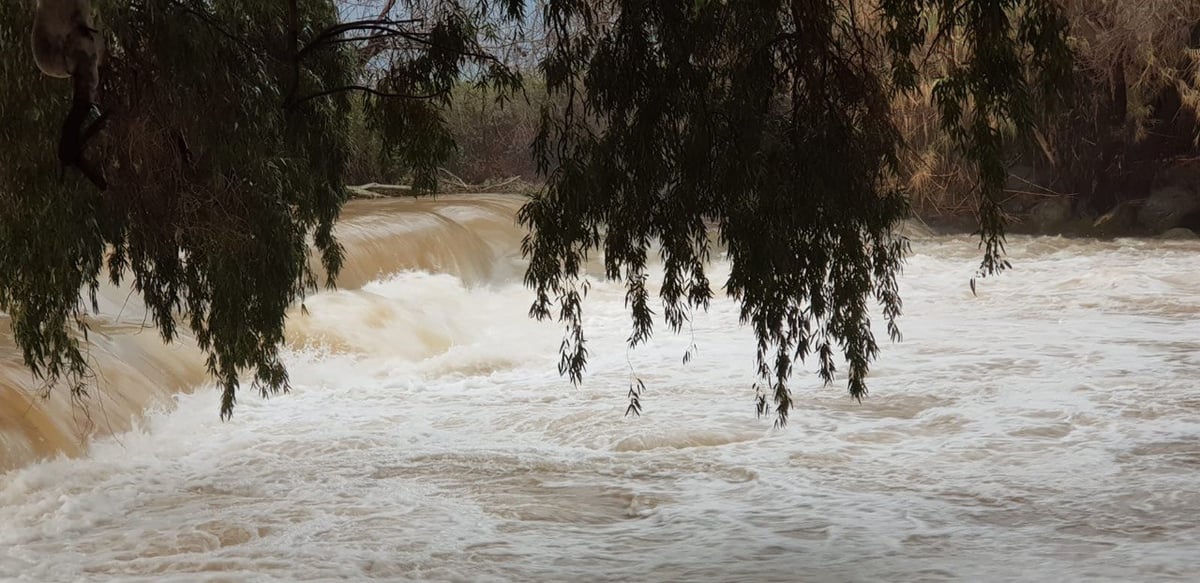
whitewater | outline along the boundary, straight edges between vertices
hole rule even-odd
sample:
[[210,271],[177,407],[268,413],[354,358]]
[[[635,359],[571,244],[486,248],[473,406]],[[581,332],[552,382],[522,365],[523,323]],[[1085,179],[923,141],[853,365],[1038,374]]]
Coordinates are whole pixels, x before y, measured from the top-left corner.
[[[38,399],[8,335],[0,339],[0,576],[1,581],[948,581],[1185,581],[1200,578],[1200,319],[1200,242],[1011,237],[1012,271],[969,288],[980,253],[970,237],[917,238],[903,276],[902,343],[885,344],[869,379],[871,395],[860,404],[847,397],[844,380],[824,387],[814,375],[798,372],[792,387],[798,403],[784,430],[754,415],[754,344],[732,301],[720,299],[678,337],[662,328],[647,346],[628,351],[629,320],[621,286],[596,281],[584,307],[592,361],[580,388],[556,374],[561,326],[528,319],[531,292],[522,286],[516,199],[499,196],[443,196],[433,200],[362,201],[351,204],[338,231],[351,256],[339,290],[312,295],[289,319],[287,358],[294,390],[266,401],[244,390],[232,421],[219,421],[218,392],[204,376],[200,357],[187,343],[163,348],[126,289],[106,289],[93,326],[94,354],[108,384],[82,412],[61,395]],[[625,417],[626,392],[635,378],[646,384],[641,417]],[[716,261],[711,279],[723,283],[729,265]]]

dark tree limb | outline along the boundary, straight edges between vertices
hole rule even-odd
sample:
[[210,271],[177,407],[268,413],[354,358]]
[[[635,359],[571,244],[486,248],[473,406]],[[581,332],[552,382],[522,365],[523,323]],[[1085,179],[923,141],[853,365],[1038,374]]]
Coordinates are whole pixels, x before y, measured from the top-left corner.
[[444,95],[449,92],[449,88],[442,90],[425,94],[408,94],[387,92],[378,90],[370,87],[359,85],[349,85],[321,91],[304,97],[293,100],[292,105],[298,105],[310,100],[342,92],[351,91],[361,91],[378,97],[385,98],[414,99],[419,100],[430,99]]
[[258,50],[252,46],[245,40],[229,32],[215,22],[211,16],[184,3],[179,0],[169,0],[169,3],[175,6],[185,13],[190,15],[200,21],[209,28],[242,48],[248,52],[254,54],[263,54]]
[[[362,62],[368,62],[384,50],[382,41],[370,41],[360,52],[360,57]],[[388,0],[378,15],[380,19],[386,18],[396,4],[396,0]]]
[[[91,124],[85,127],[88,117],[97,100],[99,81],[98,57],[95,52],[80,48],[75,55],[76,62],[80,64],[72,72],[73,90],[72,105],[63,125],[58,146],[58,158],[64,167],[76,167],[94,184],[102,191],[107,189],[107,183],[101,170],[93,166],[85,160],[83,153],[87,144],[103,127],[108,117],[107,113],[103,114]],[[89,27],[82,27],[92,35],[98,34]]]
[[299,49],[299,14],[296,0],[289,0],[288,9],[288,20],[289,42],[288,54],[291,60],[289,87],[285,101],[285,109],[289,109],[294,103],[294,99],[298,90],[299,80],[299,71],[301,56]]

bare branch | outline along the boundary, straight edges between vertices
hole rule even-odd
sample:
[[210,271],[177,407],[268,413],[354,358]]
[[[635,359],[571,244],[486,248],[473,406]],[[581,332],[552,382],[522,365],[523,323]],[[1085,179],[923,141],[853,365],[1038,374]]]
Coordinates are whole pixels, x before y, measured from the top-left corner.
[[349,85],[321,91],[292,101],[293,106],[318,98],[342,92],[351,91],[361,91],[378,97],[387,98],[414,99],[420,100],[433,98],[445,95],[449,92],[449,88],[426,94],[412,94],[394,93],[382,91],[370,87],[359,85]]
[[[360,58],[362,62],[368,62],[383,50],[383,46],[382,42],[374,41],[370,41],[367,46],[360,50]],[[396,4],[396,0],[388,0],[379,14],[379,19],[385,19]]]

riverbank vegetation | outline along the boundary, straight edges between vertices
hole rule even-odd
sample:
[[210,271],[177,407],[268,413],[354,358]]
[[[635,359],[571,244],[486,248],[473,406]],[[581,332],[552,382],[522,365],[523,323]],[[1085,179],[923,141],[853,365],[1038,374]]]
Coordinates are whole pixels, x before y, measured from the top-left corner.
[[[1200,218],[1190,214],[1200,209],[1200,108],[1200,4],[1186,0],[1168,0],[1146,4],[1112,0],[1092,2],[1079,0],[1063,3],[1072,54],[1071,89],[1036,113],[1034,130],[1022,136],[1010,131],[1005,135],[1008,173],[1001,202],[1013,229],[1024,232],[1103,236],[1156,234],[1178,226],[1200,228]],[[933,97],[934,84],[967,53],[961,36],[922,59],[921,82],[915,91],[895,96],[893,114],[904,141],[895,185],[903,189],[915,213],[927,222],[947,228],[973,230],[977,224],[976,174],[940,125],[940,114]],[[536,134],[546,94],[542,85],[528,85],[527,94],[502,106],[466,84],[456,88],[455,105],[444,112],[459,149],[445,167],[474,186],[516,178],[537,183],[532,153],[528,148]],[[535,65],[522,72],[530,79],[539,79],[539,69]],[[1139,220],[1138,213],[1156,191],[1159,195]],[[461,185],[450,179],[444,187],[454,189]]]
[[[290,1],[104,0],[90,3],[107,48],[97,106],[109,120],[87,151],[108,179],[104,193],[54,158],[55,145],[69,102],[69,83],[39,74],[27,47],[33,14],[23,0],[1,0],[0,49],[13,57],[0,63],[0,308],[9,316],[26,363],[49,388],[65,381],[77,397],[91,384],[85,349],[89,298],[102,277],[133,282],[166,342],[182,324],[193,331],[223,392],[222,415],[232,414],[238,384],[249,377],[264,396],[288,388],[278,351],[289,306],[334,280],[343,255],[332,230],[351,183],[406,181],[418,195],[444,186],[532,184],[520,221],[530,230],[524,246],[535,317],[559,320],[566,327],[560,373],[579,383],[589,355],[582,325],[585,257],[603,252],[606,276],[626,283],[632,319],[631,346],[647,340],[657,319],[676,332],[714,296],[705,265],[716,243],[728,251],[733,273],[727,289],[757,337],[760,413],[772,409],[783,423],[792,404],[789,382],[797,362],[815,359],[824,383],[843,377],[853,397],[865,396],[868,366],[879,350],[869,319],[871,303],[881,304],[891,338],[901,309],[895,281],[908,246],[892,227],[911,213],[948,222],[970,220],[981,236],[980,277],[1004,271],[1003,238],[1007,226],[1155,231],[1200,221],[1200,175],[1195,171],[1200,85],[1200,8],[1186,0],[1139,3],[1115,0],[889,0],[785,2],[562,0],[462,0]],[[657,251],[666,267],[657,302],[651,299],[647,256]],[[318,282],[310,244],[330,280]],[[631,387],[631,411],[638,411],[640,392]]]

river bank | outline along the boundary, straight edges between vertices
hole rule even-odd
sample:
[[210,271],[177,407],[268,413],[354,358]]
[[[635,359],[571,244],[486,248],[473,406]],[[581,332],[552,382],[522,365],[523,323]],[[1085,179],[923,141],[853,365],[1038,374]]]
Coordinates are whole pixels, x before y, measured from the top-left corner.
[[[1180,239],[1196,239],[1200,230],[1200,164],[1173,171],[1130,192],[1115,205],[1100,212],[1093,210],[1075,195],[1051,192],[1021,176],[1019,168],[1010,175],[1010,183],[1000,202],[1007,220],[1007,232],[1016,235],[1109,239],[1122,237]],[[914,202],[912,219],[903,228],[908,235],[962,235],[977,232],[978,224],[974,206],[964,205],[950,208]],[[458,194],[524,194],[537,190],[541,186],[516,177],[470,184],[449,173],[440,185],[440,191]],[[348,187],[353,199],[405,198],[419,196],[409,185],[368,183]]]

